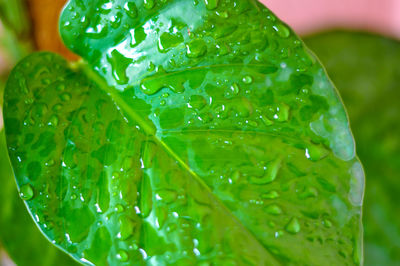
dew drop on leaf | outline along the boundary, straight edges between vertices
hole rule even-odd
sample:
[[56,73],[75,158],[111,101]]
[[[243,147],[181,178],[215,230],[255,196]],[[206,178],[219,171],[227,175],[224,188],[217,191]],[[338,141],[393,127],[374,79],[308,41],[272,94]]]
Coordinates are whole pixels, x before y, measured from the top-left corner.
[[273,28],[277,33],[280,37],[284,38],[288,38],[290,35],[290,31],[285,25],[281,24],[276,24],[278,25],[274,25]]
[[286,226],[285,229],[288,232],[292,234],[296,234],[296,233],[300,232],[301,228],[300,224],[297,218],[295,217],[293,217]]
[[118,51],[115,48],[107,57],[107,58],[111,65],[113,70],[113,75],[117,82],[117,83],[122,85],[128,83],[129,79],[126,73],[128,66],[134,61],[130,58],[128,58],[124,56]]
[[253,82],[253,78],[251,76],[247,75],[248,76],[244,76],[242,80],[245,84],[251,84]]
[[128,261],[129,257],[128,253],[124,250],[120,250],[117,254],[116,256],[119,261],[124,262]]
[[152,9],[155,5],[155,0],[143,0],[144,2],[144,7],[147,9]]
[[211,10],[217,8],[218,6],[218,4],[219,0],[204,0],[206,5],[207,9]]
[[275,190],[271,190],[273,191],[270,191],[261,195],[262,198],[265,199],[275,199],[279,197],[279,193]]
[[190,42],[190,43],[186,45],[187,51],[187,56],[190,58],[197,58],[205,55],[207,51],[207,47],[205,42],[204,41],[200,39],[197,39]]
[[56,115],[52,115],[49,120],[48,125],[55,126],[59,125],[58,124],[59,119],[58,118]]
[[163,32],[165,33],[162,33],[159,39],[159,48],[160,52],[165,52],[169,50],[169,49],[177,46],[182,43],[183,43],[183,39],[184,41],[182,34],[179,32],[178,32],[174,34],[167,32]]
[[279,104],[269,107],[268,111],[268,118],[279,122],[284,122],[288,121],[290,112],[290,107],[287,105],[283,103],[281,104]]
[[283,211],[282,210],[278,205],[274,204],[267,206],[265,209],[266,212],[272,215],[277,215],[282,214]]
[[72,96],[71,95],[70,93],[64,92],[66,93],[63,93],[60,95],[60,99],[65,102],[70,101]]
[[124,8],[126,11],[129,17],[134,18],[136,18],[138,14],[137,8],[134,2],[130,1],[125,3]]
[[192,108],[200,110],[205,106],[207,102],[206,101],[203,96],[199,95],[193,95],[189,97],[191,98],[190,99],[188,105],[189,108]]
[[33,197],[34,196],[34,192],[32,186],[28,184],[24,185],[20,188],[20,197],[24,200],[31,200]]

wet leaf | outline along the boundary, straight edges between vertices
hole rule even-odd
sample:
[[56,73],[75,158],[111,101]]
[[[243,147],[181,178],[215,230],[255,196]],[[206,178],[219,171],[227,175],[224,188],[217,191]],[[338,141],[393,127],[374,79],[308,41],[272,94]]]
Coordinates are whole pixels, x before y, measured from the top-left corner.
[[86,60],[72,65],[52,53],[37,53],[23,60],[13,71],[6,90],[5,123],[9,152],[19,187],[31,212],[44,233],[60,247],[83,263],[122,265],[136,263],[185,265],[194,263],[275,265],[280,264],[361,264],[360,218],[364,178],[361,166],[355,156],[354,143],[342,103],[320,64],[307,50],[295,34],[266,8],[254,1],[79,1],[69,1],[61,17],[61,33],[67,46]]
[[400,125],[400,106],[398,102],[400,95],[399,85],[400,75],[398,64],[400,57],[400,42],[371,34],[348,32],[330,32],[306,38],[306,42],[319,57],[327,68],[329,74],[338,87],[349,112],[351,122],[357,145],[358,154],[364,165],[367,179],[366,186],[365,203],[363,213],[365,249],[365,265],[400,265],[400,214],[398,205],[400,192]]
[[7,150],[5,143],[4,130],[0,131],[0,167],[1,171],[0,176],[0,231],[0,241],[7,252],[16,264],[21,266],[26,265],[76,265],[76,262],[70,258],[64,253],[55,247],[44,237],[35,224],[32,218],[26,210],[23,202],[19,196],[16,188],[11,166],[8,159]]

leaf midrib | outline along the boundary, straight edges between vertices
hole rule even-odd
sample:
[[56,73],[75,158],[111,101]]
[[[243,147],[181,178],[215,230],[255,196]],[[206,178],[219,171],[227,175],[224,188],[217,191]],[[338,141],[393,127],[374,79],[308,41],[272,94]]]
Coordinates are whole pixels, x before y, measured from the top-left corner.
[[244,233],[248,235],[250,239],[251,239],[264,250],[266,254],[270,255],[268,259],[270,259],[269,263],[272,265],[280,265],[269,251],[254,234],[245,227],[242,223],[223,203],[218,197],[216,197],[208,185],[203,180],[164,142],[156,136],[156,130],[145,122],[136,112],[132,110],[128,104],[117,94],[113,88],[108,85],[105,79],[93,70],[91,69],[89,64],[85,61],[81,61],[78,67],[87,76],[89,80],[93,81],[97,86],[108,94],[120,108],[126,112],[129,116],[139,124],[147,135],[154,138],[156,142],[160,144],[170,155],[175,160],[187,171],[193,176],[195,180],[199,182],[215,200],[233,221],[237,224],[242,228]]

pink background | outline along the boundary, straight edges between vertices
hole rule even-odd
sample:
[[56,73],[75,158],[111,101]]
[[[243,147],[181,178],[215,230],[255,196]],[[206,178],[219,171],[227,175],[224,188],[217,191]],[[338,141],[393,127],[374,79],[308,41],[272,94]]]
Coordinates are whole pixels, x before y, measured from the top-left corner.
[[400,0],[259,0],[267,6],[281,19],[290,25],[294,30],[300,34],[307,34],[314,31],[326,28],[348,28],[369,30],[400,38]]

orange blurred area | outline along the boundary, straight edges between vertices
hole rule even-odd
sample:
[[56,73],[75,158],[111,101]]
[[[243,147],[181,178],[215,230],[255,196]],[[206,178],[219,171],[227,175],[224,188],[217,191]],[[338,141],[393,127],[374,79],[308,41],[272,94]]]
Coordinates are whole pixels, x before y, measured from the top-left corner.
[[61,54],[67,58],[71,60],[76,60],[78,57],[67,49],[62,42],[58,32],[58,23],[59,15],[61,11],[67,0],[28,0],[28,5],[32,20],[34,40],[35,40],[38,50],[42,50],[51,51]]

